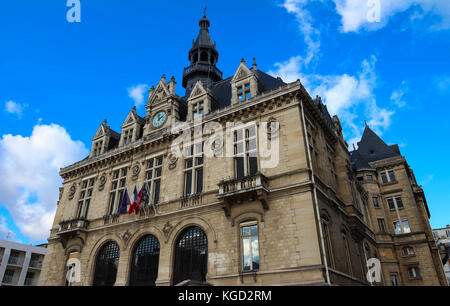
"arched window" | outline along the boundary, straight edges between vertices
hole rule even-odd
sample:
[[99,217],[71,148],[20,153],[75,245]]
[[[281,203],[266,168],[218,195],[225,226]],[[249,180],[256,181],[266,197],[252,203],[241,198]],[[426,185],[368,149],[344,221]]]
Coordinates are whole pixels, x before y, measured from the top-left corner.
[[175,245],[174,268],[173,284],[175,285],[185,280],[188,280],[204,282],[206,280],[207,266],[207,253],[208,243],[206,233],[199,227],[194,226],[187,229],[180,235]]
[[110,241],[105,244],[101,249],[98,254],[96,260],[95,268],[93,286],[111,286],[115,284],[118,264],[119,262],[120,253],[119,246],[114,241]]
[[208,57],[208,53],[206,51],[202,51],[200,55],[200,61],[207,62],[209,61]]
[[133,256],[131,264],[130,280],[129,282],[130,286],[155,286],[155,282],[157,278],[159,261],[160,246],[159,242],[155,236],[151,235],[146,235],[138,241],[133,252]]
[[323,216],[322,214],[322,223],[323,235],[325,251],[328,265],[331,267],[334,267],[333,252],[332,241],[329,228],[330,226],[330,220],[328,216],[324,214]]

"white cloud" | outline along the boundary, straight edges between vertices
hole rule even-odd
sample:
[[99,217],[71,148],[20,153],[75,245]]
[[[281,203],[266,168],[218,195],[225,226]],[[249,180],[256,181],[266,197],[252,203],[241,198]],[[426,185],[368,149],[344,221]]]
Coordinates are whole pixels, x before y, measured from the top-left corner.
[[35,241],[47,239],[52,224],[62,180],[59,175],[59,169],[83,158],[89,153],[81,141],[74,141],[63,127],[55,124],[49,125],[36,125],[33,130],[32,135],[28,137],[8,135],[3,135],[0,141],[0,189],[1,198],[0,203],[7,209],[15,224],[20,230],[22,234]]
[[284,76],[288,82],[299,78],[313,98],[317,95],[321,96],[331,115],[338,115],[344,127],[344,133],[349,139],[350,146],[360,140],[364,126],[364,120],[366,120],[370,127],[380,135],[390,126],[395,110],[379,107],[377,104],[374,92],[377,85],[377,78],[375,68],[377,59],[374,55],[367,59],[362,61],[360,68],[355,74],[329,75],[307,74],[302,74],[300,69],[302,66],[301,57],[293,57],[287,61],[275,64],[276,69],[268,73],[277,76]]
[[405,100],[404,99],[405,94],[407,93],[409,89],[407,86],[405,81],[402,81],[400,87],[393,92],[390,98],[392,102],[396,105],[401,108],[405,106],[406,104]]
[[285,0],[282,6],[290,13],[295,15],[297,21],[299,25],[299,29],[304,37],[304,41],[307,47],[307,52],[303,59],[303,63],[306,67],[313,59],[313,58],[319,54],[321,45],[320,40],[320,32],[318,28],[313,25],[313,19],[307,7],[309,0]]
[[145,94],[147,91],[149,86],[146,84],[141,84],[127,88],[128,92],[130,98],[133,99],[134,102],[136,107],[138,107],[144,104]]
[[11,114],[15,114],[16,115],[20,118],[22,117],[24,109],[28,106],[27,104],[23,104],[17,103],[13,101],[9,101],[5,102],[5,111]]
[[[341,16],[342,24],[341,31],[346,32],[357,32],[362,29],[371,30],[376,30],[381,28],[388,24],[390,18],[399,13],[410,10],[410,21],[422,20],[426,14],[433,17],[434,23],[430,27],[431,30],[450,29],[450,1],[445,0],[374,0],[370,1],[366,0],[334,0],[337,13]],[[380,18],[379,22],[370,22],[368,17],[368,12],[374,7],[372,3],[379,1],[380,13]]]

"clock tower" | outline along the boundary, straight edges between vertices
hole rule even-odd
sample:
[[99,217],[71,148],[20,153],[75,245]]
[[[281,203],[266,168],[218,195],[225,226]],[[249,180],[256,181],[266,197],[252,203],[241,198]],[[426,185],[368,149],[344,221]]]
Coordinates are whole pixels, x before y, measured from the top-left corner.
[[147,110],[145,120],[144,137],[148,138],[153,136],[160,135],[170,131],[171,127],[175,122],[175,120],[180,120],[180,114],[183,110],[185,108],[184,103],[181,99],[175,92],[175,87],[176,83],[174,77],[168,82],[167,82],[164,74],[156,87],[152,87],[149,93],[149,98],[145,107]]

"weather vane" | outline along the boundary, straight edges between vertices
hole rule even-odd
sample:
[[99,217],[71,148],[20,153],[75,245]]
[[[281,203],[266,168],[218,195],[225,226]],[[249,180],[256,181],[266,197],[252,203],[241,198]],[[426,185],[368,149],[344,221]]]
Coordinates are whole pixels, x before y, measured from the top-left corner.
[[205,6],[204,9],[204,17],[206,17],[207,6]]

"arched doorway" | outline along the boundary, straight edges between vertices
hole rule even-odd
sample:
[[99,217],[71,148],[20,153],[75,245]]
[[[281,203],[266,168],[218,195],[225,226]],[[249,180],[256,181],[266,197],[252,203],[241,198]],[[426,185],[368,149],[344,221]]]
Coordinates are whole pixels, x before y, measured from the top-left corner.
[[157,278],[159,262],[160,246],[158,239],[152,235],[146,235],[139,240],[134,249],[133,254],[131,265],[130,280],[129,282],[130,286],[155,286],[155,282]]
[[207,256],[208,243],[206,234],[200,227],[194,226],[195,227],[190,227],[183,231],[177,240],[175,247],[174,265],[173,284],[175,285],[185,280],[189,280],[203,282],[206,280],[208,254]]
[[119,263],[120,252],[119,247],[116,242],[110,241],[105,244],[101,249],[98,254],[96,259],[94,277],[93,286],[112,286],[115,284],[117,272],[118,263]]

